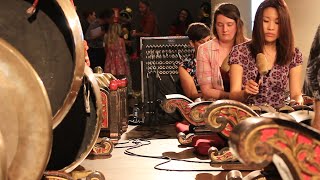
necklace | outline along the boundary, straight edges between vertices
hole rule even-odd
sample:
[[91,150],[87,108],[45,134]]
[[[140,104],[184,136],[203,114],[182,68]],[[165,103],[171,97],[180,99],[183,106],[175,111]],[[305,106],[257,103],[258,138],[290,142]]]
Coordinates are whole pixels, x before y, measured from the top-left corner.
[[269,70],[272,69],[273,66],[276,60],[276,52],[275,48],[274,50],[267,51],[267,48],[264,47],[263,49],[263,53],[264,53],[268,62],[268,68]]

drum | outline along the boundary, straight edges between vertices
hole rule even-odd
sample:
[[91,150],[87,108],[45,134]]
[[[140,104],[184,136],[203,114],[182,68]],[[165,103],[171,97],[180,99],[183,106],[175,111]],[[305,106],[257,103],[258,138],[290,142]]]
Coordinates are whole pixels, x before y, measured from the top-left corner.
[[100,132],[101,124],[101,101],[100,90],[96,80],[91,69],[86,66],[85,69],[85,74],[82,85],[80,89],[77,97],[72,107],[61,123],[53,130],[53,141],[51,157],[48,164],[47,169],[51,171],[56,170],[61,170],[68,173],[75,169],[88,155],[95,144]]
[[46,91],[40,78],[36,72],[28,62],[16,49],[0,38],[0,99],[1,103],[0,112],[0,118],[1,124],[0,129],[4,140],[5,152],[1,151],[1,156],[6,155],[7,173],[8,180],[36,180],[41,178],[44,170],[47,165],[48,159],[51,151],[52,137],[52,114],[49,99]]
[[0,8],[0,36],[18,50],[30,63],[39,75],[44,84],[49,97],[53,115],[53,126],[55,127],[59,124],[70,109],[75,99],[81,84],[84,70],[84,50],[82,32],[80,23],[74,7],[69,0],[40,0],[35,13],[30,16],[25,12],[32,4],[34,0],[2,0]]

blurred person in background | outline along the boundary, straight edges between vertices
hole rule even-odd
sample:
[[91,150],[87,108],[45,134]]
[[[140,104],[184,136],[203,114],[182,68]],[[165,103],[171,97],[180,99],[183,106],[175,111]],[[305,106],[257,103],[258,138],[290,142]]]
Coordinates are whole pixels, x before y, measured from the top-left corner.
[[105,64],[105,57],[104,40],[104,36],[106,31],[111,23],[113,23],[114,17],[114,13],[112,9],[106,9],[100,13],[97,19],[90,24],[85,34],[85,40],[87,41],[89,49],[88,48],[88,53],[90,61],[90,66],[93,70],[96,66],[99,66],[103,68]]
[[191,14],[189,11],[189,10],[182,8],[178,13],[176,18],[173,22],[169,27],[169,30],[168,35],[171,36],[185,36],[186,34],[186,30],[187,30],[189,25],[193,22],[193,19]]

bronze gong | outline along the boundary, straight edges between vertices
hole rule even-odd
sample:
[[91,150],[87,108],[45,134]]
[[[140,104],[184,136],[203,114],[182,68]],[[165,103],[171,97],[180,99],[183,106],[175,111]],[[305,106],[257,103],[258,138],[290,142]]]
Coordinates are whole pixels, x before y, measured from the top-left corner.
[[0,105],[1,123],[0,130],[3,136],[5,148],[5,152],[7,161],[7,175],[9,180],[36,180],[41,178],[48,161],[51,149],[52,141],[52,114],[49,99],[47,93],[39,76],[26,59],[12,46],[0,38],[0,95],[1,107]]
[[85,75],[76,100],[63,120],[53,131],[53,140],[52,151],[48,165],[46,169],[49,171],[57,170],[61,170],[68,173],[75,169],[89,154],[95,144],[100,132],[101,126],[101,121],[102,106],[99,86],[90,67],[86,66],[85,69]]
[[2,0],[0,8],[0,36],[22,53],[39,75],[47,91],[49,97],[53,115],[53,128],[59,124],[70,109],[75,99],[81,84],[84,71],[84,50],[82,32],[80,22],[74,7],[69,0],[39,0],[36,12],[32,15],[28,15],[26,11],[32,4],[34,0]]

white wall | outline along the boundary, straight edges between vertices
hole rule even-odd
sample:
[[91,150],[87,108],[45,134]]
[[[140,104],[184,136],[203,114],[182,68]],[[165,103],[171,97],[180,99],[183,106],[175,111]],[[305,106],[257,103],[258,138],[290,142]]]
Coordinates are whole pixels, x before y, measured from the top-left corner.
[[[320,22],[320,0],[309,0],[305,1],[295,0],[285,0],[289,8],[291,16],[293,29],[295,38],[295,45],[302,51],[304,60],[304,65],[303,67],[305,75],[306,62],[307,64],[310,49],[313,39],[315,33]],[[223,2],[229,2],[233,3],[238,6],[240,10],[242,18],[245,21],[248,37],[251,37],[251,30],[250,26],[251,20],[251,0],[211,0],[213,8],[217,4]],[[303,75],[302,80],[305,79]]]
[[318,26],[320,23],[320,11],[319,9],[320,5],[320,1],[318,0],[309,0],[305,1],[291,0],[286,0],[288,6],[290,10],[292,20],[292,24],[295,37],[295,43],[298,48],[302,51],[304,59],[304,73],[305,71],[306,63],[307,63],[309,55],[310,48],[315,34]]

